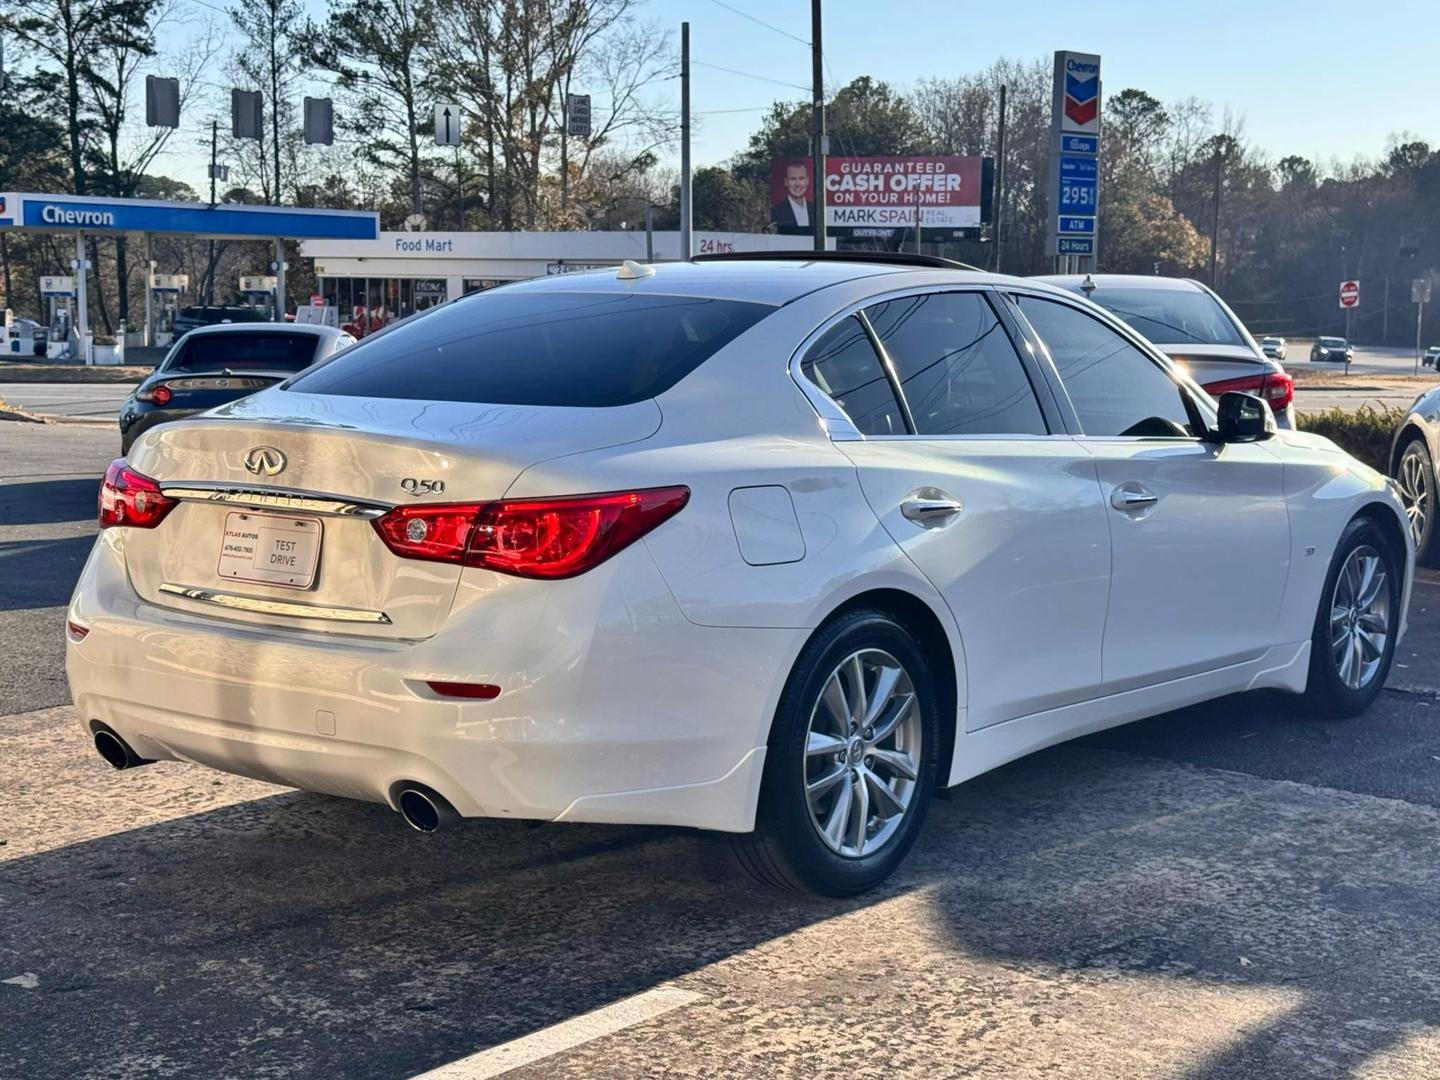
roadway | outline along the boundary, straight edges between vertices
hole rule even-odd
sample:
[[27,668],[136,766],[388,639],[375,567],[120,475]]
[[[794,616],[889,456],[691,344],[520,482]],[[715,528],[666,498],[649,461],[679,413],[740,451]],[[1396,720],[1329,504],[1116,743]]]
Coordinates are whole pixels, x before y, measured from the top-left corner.
[[1237,698],[1156,718],[1015,763],[938,800],[906,866],[883,890],[851,902],[810,901],[754,890],[736,871],[720,838],[682,830],[476,822],[428,838],[411,833],[387,808],[296,792],[172,762],[115,774],[82,736],[63,681],[63,607],[92,539],[95,479],[114,451],[114,432],[78,425],[0,424],[0,789],[8,793],[0,833],[0,1073],[34,1078],[94,1075],[406,1076],[460,1062],[444,1075],[597,1078],[646,1076],[1385,1077],[1440,1076],[1440,588],[1433,574],[1416,587],[1411,633],[1380,704],[1354,721],[1316,722],[1272,695]]

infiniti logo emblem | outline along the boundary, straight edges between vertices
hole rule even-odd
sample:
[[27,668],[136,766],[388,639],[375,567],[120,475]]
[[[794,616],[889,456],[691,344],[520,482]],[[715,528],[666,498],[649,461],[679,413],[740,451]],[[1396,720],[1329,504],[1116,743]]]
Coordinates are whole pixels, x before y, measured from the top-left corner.
[[276,448],[268,446],[256,446],[247,451],[243,460],[245,468],[254,475],[275,476],[285,469],[287,460],[284,454]]

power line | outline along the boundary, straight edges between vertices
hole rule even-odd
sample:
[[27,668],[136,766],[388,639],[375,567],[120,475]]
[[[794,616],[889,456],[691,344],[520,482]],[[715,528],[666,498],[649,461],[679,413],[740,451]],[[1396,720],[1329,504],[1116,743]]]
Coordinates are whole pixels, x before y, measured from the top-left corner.
[[754,23],[803,45],[809,49],[811,42],[762,20],[721,0],[711,0],[712,3]]
[[810,91],[810,87],[798,84],[794,84],[764,76],[729,68],[692,59],[691,65],[705,67],[731,74],[806,92]]

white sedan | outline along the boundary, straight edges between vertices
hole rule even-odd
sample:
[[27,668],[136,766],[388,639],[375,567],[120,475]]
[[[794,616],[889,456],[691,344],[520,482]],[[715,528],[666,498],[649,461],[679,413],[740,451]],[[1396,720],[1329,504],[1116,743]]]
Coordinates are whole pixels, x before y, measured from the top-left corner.
[[177,759],[301,788],[388,804],[425,832],[471,817],[681,825],[732,832],[743,862],[764,881],[839,896],[870,889],[894,869],[918,834],[931,794],[1049,744],[1182,706],[1261,687],[1303,694],[1315,715],[1356,714],[1377,697],[1403,630],[1413,556],[1403,508],[1385,479],[1317,435],[1279,431],[1261,399],[1232,392],[1216,403],[1127,325],[1070,291],[911,260],[728,258],[562,276],[475,294],[389,327],[324,365],[192,421],[149,430],[104,478],[99,537],[68,609],[68,670],[79,718],[100,751],[117,768]]

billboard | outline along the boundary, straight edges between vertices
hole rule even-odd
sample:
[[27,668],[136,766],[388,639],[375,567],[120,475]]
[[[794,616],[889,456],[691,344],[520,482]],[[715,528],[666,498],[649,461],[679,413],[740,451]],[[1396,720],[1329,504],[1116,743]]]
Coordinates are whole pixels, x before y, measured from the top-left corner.
[[[914,227],[918,213],[922,229],[975,230],[989,220],[987,190],[988,161],[979,157],[951,156],[916,156],[908,157],[826,157],[826,229],[888,229]],[[815,211],[811,160],[806,158],[786,158],[773,161],[770,193],[771,221],[781,233],[810,232]]]

